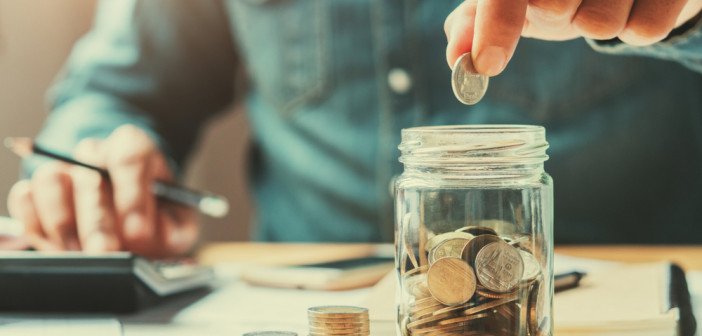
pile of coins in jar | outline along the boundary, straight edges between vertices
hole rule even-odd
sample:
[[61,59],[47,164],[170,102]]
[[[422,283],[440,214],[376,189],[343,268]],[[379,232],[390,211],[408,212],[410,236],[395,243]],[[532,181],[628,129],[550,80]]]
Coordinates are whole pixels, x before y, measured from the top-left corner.
[[419,249],[413,249],[408,240],[404,241],[407,258],[407,262],[401,265],[403,287],[409,299],[400,315],[401,322],[400,327],[403,335],[418,335],[422,336],[445,335],[542,336],[543,324],[550,323],[547,318],[542,318],[545,292],[541,267],[532,250],[529,236],[500,236],[492,228],[480,226],[467,226],[452,232],[426,235],[426,239],[420,239]]

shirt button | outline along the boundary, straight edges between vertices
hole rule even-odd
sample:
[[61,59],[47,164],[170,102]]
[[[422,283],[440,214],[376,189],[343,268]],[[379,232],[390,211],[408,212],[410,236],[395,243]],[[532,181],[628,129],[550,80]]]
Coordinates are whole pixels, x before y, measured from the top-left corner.
[[388,84],[390,88],[394,93],[399,94],[404,94],[408,92],[412,87],[412,80],[410,76],[406,70],[399,68],[392,68],[388,73]]

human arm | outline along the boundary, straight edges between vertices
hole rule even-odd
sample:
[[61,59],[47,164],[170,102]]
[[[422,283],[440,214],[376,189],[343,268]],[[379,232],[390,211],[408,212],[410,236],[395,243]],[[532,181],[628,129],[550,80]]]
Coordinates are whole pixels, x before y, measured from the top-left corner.
[[[702,29],[698,21],[702,0],[676,0],[672,1],[640,0],[615,1],[605,0],[539,0],[495,1],[467,0],[454,10],[446,19],[445,30],[448,40],[446,56],[450,67],[462,53],[471,51],[476,69],[485,75],[494,76],[502,71],[512,56],[520,36],[549,40],[567,40],[579,37],[586,37],[596,49],[606,52],[626,54],[637,54],[677,60],[694,70],[702,72]],[[621,43],[597,44],[594,40],[614,40]]]
[[[45,248],[72,249],[69,242],[77,237],[80,247],[88,246],[88,238],[102,239],[106,242],[94,250],[127,249],[145,254],[158,255],[181,253],[194,242],[191,215],[180,216],[185,220],[173,221],[173,227],[188,232],[187,243],[174,250],[169,245],[159,219],[173,209],[154,199],[149,192],[147,177],[169,179],[174,177],[190,151],[201,126],[207,119],[227,106],[232,98],[234,73],[236,58],[225,12],[220,2],[214,1],[109,0],[100,2],[93,29],[76,45],[62,73],[50,92],[51,113],[36,141],[43,146],[58,152],[73,153],[78,146],[77,155],[86,160],[106,166],[111,172],[113,190],[101,190],[101,183],[75,185],[83,178],[89,181],[95,174],[59,165],[37,157],[25,161],[24,166],[31,183],[21,181],[13,188],[8,206],[13,214],[26,222],[39,222],[29,233],[41,238]],[[81,194],[92,192],[106,200],[101,213],[79,216]],[[106,224],[96,227],[97,236],[80,233],[81,217],[87,222],[99,217]],[[26,197],[31,196],[49,196],[39,203],[50,205],[63,204],[59,208],[37,207],[36,197]],[[127,218],[137,218],[133,233],[125,225]],[[60,216],[42,215],[42,213],[64,214]],[[151,244],[160,238],[165,244]],[[128,162],[132,169],[123,166]]]

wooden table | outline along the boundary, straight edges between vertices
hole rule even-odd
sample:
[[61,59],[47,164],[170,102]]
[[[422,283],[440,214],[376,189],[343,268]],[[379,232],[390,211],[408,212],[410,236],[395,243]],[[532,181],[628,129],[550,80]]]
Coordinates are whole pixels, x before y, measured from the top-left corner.
[[[200,260],[205,264],[210,264],[236,262],[243,262],[261,264],[278,264],[278,265],[319,262],[342,259],[349,256],[370,255],[378,248],[392,250],[393,246],[387,245],[357,244],[315,244],[293,243],[263,243],[238,242],[234,243],[216,243],[205,246],[199,253]],[[677,263],[686,270],[702,270],[702,246],[608,246],[557,246],[554,252],[571,256],[596,259],[636,263],[640,262],[671,261]]]

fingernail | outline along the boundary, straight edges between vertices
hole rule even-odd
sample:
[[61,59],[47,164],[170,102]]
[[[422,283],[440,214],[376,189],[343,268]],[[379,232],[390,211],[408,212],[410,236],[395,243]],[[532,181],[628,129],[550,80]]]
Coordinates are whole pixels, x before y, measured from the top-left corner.
[[494,46],[490,46],[485,48],[477,55],[476,62],[476,69],[484,75],[489,76],[494,76],[500,73],[503,69],[505,65],[507,57],[505,50],[503,48]]
[[125,235],[130,238],[136,239],[140,239],[149,238],[150,234],[148,225],[144,219],[144,217],[137,213],[133,213],[128,215],[125,219],[124,225]]

